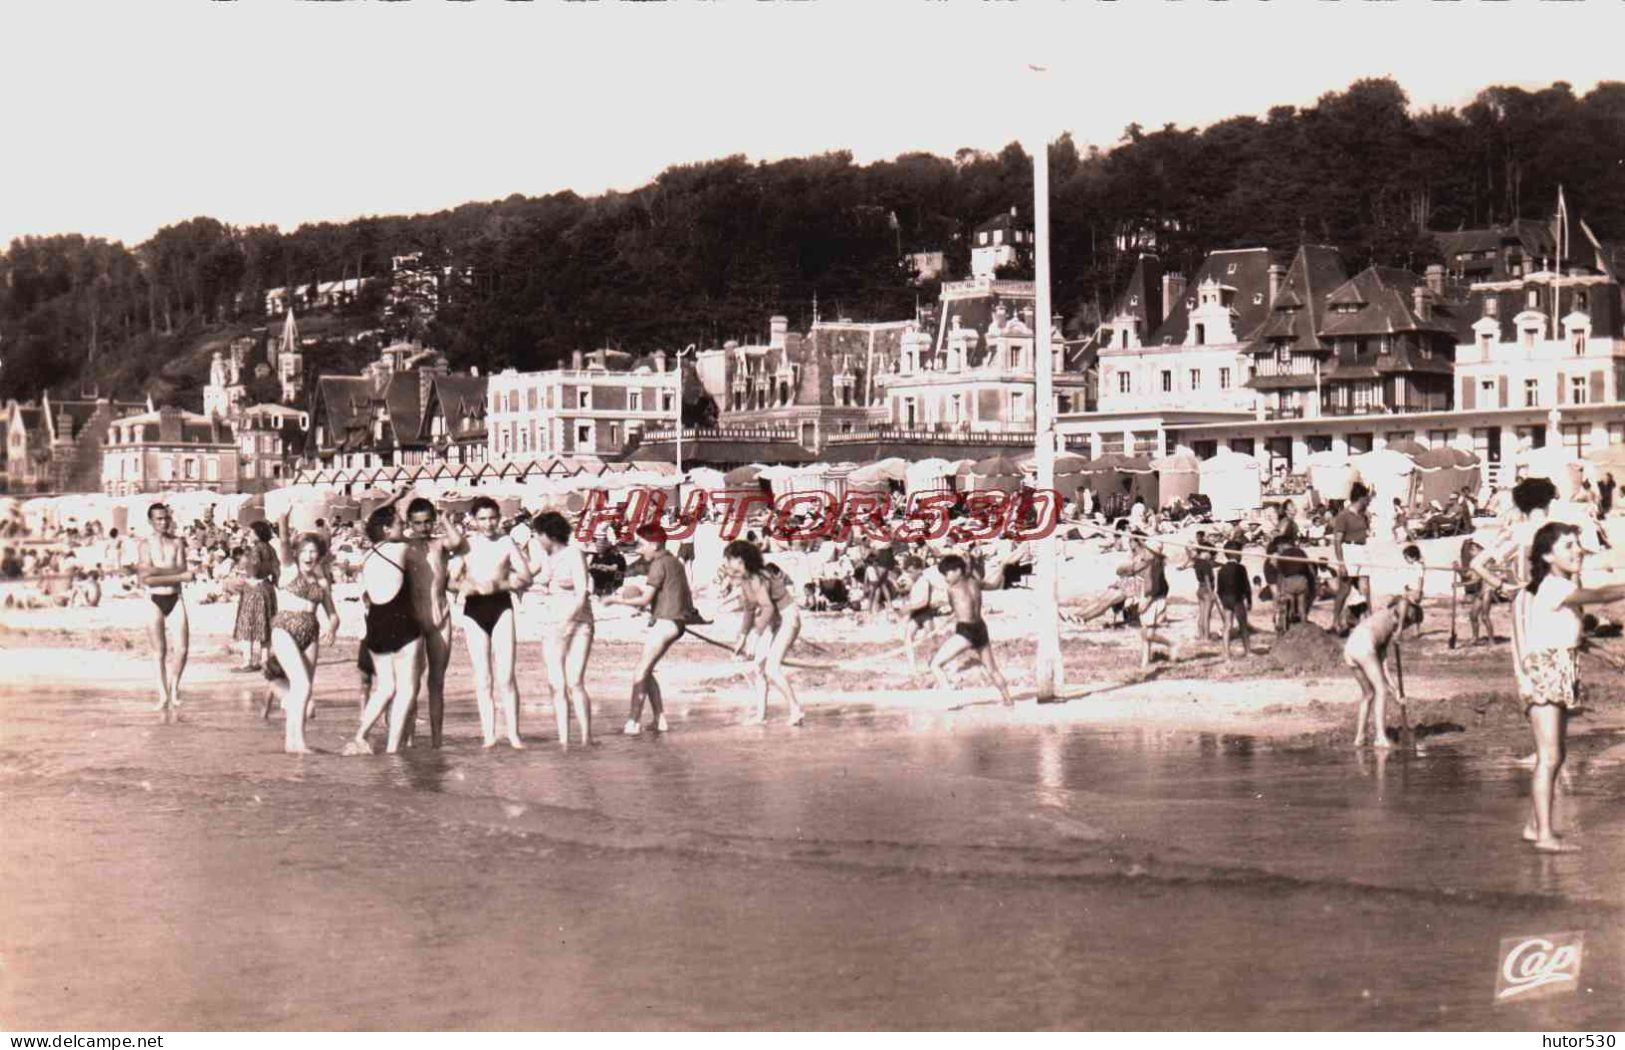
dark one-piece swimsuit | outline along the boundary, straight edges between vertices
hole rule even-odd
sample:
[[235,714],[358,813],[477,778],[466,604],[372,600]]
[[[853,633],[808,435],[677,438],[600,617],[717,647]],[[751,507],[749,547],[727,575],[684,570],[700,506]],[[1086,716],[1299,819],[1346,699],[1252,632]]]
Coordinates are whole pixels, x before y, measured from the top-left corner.
[[512,609],[512,592],[500,591],[493,594],[472,594],[465,597],[463,609],[465,616],[475,622],[489,637],[503,615]]
[[386,602],[371,605],[366,611],[365,648],[373,653],[388,654],[396,652],[421,637],[422,631],[413,606],[409,584],[405,570],[375,548],[371,553],[401,571],[401,581],[396,595]]

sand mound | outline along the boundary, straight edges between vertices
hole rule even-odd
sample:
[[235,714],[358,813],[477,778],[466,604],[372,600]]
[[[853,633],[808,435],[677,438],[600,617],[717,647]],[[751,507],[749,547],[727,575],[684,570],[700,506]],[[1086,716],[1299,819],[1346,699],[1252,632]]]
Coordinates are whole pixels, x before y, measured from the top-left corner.
[[1342,656],[1342,640],[1315,625],[1301,623],[1293,625],[1275,641],[1267,657],[1270,664],[1276,669],[1289,674],[1318,674],[1339,673],[1343,667]]

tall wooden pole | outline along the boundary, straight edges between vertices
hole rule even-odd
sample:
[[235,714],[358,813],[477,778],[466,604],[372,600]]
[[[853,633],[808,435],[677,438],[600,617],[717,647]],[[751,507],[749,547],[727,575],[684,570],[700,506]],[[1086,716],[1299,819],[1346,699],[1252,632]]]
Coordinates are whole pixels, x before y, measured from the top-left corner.
[[[1050,282],[1049,229],[1049,178],[1048,135],[1039,134],[1032,144],[1034,171],[1034,243],[1036,295],[1034,337],[1036,487],[1041,491],[1054,491],[1056,442],[1051,326],[1052,310]],[[1036,648],[1035,676],[1036,698],[1040,703],[1054,700],[1064,682],[1059,636],[1058,581],[1058,540],[1052,532],[1036,542],[1034,621]]]

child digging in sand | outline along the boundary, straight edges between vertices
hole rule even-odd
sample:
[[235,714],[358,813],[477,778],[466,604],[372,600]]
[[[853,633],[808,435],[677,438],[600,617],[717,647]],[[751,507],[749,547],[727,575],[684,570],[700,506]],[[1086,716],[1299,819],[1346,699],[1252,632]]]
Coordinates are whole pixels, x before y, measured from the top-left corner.
[[1344,647],[1344,663],[1351,668],[1362,693],[1357,715],[1353,746],[1358,747],[1364,744],[1368,713],[1371,717],[1371,745],[1378,748],[1391,747],[1386,731],[1386,707],[1391,693],[1398,699],[1402,731],[1409,730],[1403,690],[1394,686],[1388,676],[1386,666],[1388,652],[1392,651],[1396,667],[1402,675],[1400,660],[1400,633],[1413,605],[1409,591],[1395,596],[1387,605],[1359,623],[1351,630]]

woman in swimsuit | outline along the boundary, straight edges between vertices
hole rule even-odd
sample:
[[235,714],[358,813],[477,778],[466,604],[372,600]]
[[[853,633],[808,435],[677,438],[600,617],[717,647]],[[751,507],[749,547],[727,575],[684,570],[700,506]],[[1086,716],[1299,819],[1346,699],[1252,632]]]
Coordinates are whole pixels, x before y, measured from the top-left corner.
[[473,667],[484,748],[493,747],[497,741],[494,691],[500,694],[500,703],[506,721],[508,743],[515,749],[523,749],[518,727],[518,692],[515,667],[514,595],[531,586],[532,575],[523,553],[511,538],[501,533],[501,513],[495,501],[486,496],[475,499],[470,512],[477,531],[468,537],[468,548],[460,567],[464,635]]
[[761,550],[749,542],[735,540],[724,551],[724,561],[738,585],[744,614],[736,653],[749,655],[753,661],[759,690],[756,714],[746,724],[765,723],[769,690],[776,688],[788,701],[790,711],[788,721],[791,726],[801,725],[804,715],[784,668],[784,659],[797,637],[801,626],[799,612],[782,573],[765,566]]
[[277,611],[271,625],[271,654],[266,661],[265,674],[271,684],[264,715],[269,718],[272,700],[279,696],[285,712],[285,752],[301,754],[312,753],[305,741],[304,726],[313,705],[313,683],[319,652],[317,607],[326,610],[327,628],[323,641],[330,646],[336,637],[338,618],[328,580],[322,567],[328,548],[321,536],[310,532],[299,537],[296,555],[288,543],[289,527],[288,514],[283,513],[278,534],[278,553],[282,563],[277,590]]
[[569,714],[572,706],[583,745],[594,745],[591,727],[591,704],[584,678],[594,638],[594,623],[590,602],[592,584],[582,550],[569,544],[571,530],[568,521],[558,512],[547,512],[534,521],[535,540],[545,560],[536,575],[545,587],[544,659],[553,696],[560,746],[569,747]]
[[397,753],[415,712],[420,660],[423,655],[423,633],[418,620],[406,567],[406,546],[403,528],[392,503],[375,509],[366,523],[366,536],[373,545],[362,568],[367,604],[363,650],[372,657],[375,686],[362,713],[356,737],[345,746],[345,754],[371,753],[366,736],[388,705],[390,709],[386,749],[390,754]]

